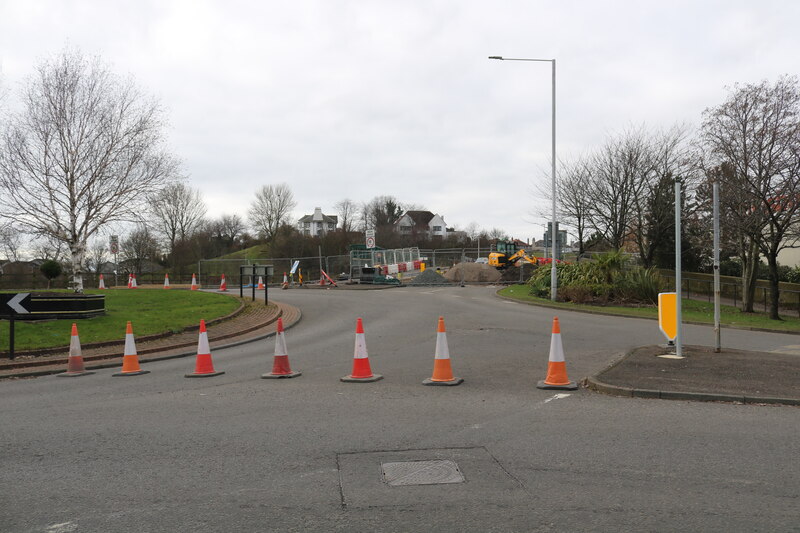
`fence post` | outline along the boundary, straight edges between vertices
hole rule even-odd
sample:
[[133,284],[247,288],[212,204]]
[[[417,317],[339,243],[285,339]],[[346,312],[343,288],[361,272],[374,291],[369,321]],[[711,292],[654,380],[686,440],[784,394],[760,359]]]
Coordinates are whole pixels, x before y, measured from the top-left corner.
[[765,314],[767,311],[767,294],[766,287],[762,287],[764,298],[764,308]]

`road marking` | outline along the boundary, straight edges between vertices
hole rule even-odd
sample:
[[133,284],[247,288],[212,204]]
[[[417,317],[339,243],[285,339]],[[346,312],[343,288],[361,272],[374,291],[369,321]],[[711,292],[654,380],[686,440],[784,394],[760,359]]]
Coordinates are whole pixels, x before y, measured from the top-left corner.
[[543,403],[547,403],[553,400],[556,400],[566,398],[570,396],[571,396],[571,394],[565,393],[559,393],[549,398],[545,399]]
[[45,530],[46,533],[69,533],[77,530],[78,526],[75,522],[66,522],[65,523],[55,524],[48,526]]
[[796,355],[800,355],[800,345],[787,345],[776,349],[771,352],[776,353],[789,354]]

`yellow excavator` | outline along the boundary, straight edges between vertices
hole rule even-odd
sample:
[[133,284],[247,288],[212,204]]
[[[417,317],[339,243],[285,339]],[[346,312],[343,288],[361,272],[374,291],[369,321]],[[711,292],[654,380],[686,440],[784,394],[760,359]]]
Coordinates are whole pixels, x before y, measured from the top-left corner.
[[517,261],[525,261],[534,265],[538,265],[538,258],[533,256],[529,256],[524,248],[518,248],[514,242],[498,241],[496,247],[496,251],[490,253],[488,259],[489,265],[499,269],[504,269],[517,263]]

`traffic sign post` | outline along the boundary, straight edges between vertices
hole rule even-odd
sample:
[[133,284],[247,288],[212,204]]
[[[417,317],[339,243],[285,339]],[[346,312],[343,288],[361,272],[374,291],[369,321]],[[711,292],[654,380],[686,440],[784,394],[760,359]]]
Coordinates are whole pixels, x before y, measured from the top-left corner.
[[677,296],[675,292],[669,293],[658,293],[658,321],[660,330],[664,334],[668,341],[668,345],[672,347],[677,336],[677,326],[678,322],[677,315]]
[[27,307],[30,302],[30,293],[19,293],[15,294],[0,294],[0,315],[9,316],[9,359],[14,359],[15,329],[14,323],[17,314],[28,314],[29,312]]
[[375,248],[376,244],[375,235],[375,230],[366,230],[365,233],[366,242],[365,242],[367,250],[368,249],[370,249]]

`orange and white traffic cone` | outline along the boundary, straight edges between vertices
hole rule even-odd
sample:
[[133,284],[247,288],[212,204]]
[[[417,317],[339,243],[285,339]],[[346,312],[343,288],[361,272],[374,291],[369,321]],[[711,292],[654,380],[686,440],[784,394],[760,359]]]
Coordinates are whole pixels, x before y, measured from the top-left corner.
[[127,284],[127,288],[130,289],[132,288],[132,274],[129,273],[128,281]]
[[219,290],[221,292],[226,292],[227,288],[225,275],[224,272],[221,276],[221,278]]
[[138,286],[135,274],[132,274],[131,277],[131,287],[129,288],[136,289],[138,288]]
[[123,363],[121,372],[113,374],[111,375],[115,377],[120,376],[131,376],[147,374],[149,371],[140,369],[140,367],[133,334],[131,322],[128,320],[126,328],[125,343],[123,355]]
[[265,287],[261,276],[259,276],[258,281],[257,289],[261,290],[265,289]]
[[340,378],[342,382],[373,382],[384,378],[381,374],[372,374],[369,361],[362,319],[357,319],[354,351],[353,368],[351,375]]
[[205,321],[201,318],[196,361],[195,372],[184,376],[188,378],[210,377],[225,374],[221,371],[215,371],[213,366],[208,339]]
[[79,339],[77,325],[73,322],[70,344],[67,371],[58,375],[58,377],[76,377],[90,374],[94,374],[94,372],[85,370],[84,362],[82,356],[80,341]]
[[453,376],[449,354],[449,349],[446,334],[444,319],[440,316],[438,322],[433,374],[432,377],[423,381],[423,385],[434,385],[453,386],[461,384],[465,380]]
[[198,290],[199,288],[196,278],[195,274],[193,272],[191,282],[191,290]]
[[165,276],[163,288],[166,289],[170,289],[170,283],[168,275],[168,273],[165,273]]
[[106,289],[106,286],[105,286],[103,274],[100,274],[99,277],[99,284],[98,289]]
[[544,389],[567,390],[577,390],[577,384],[569,381],[567,374],[563,348],[560,331],[560,326],[558,318],[554,317],[553,321],[552,332],[547,375],[546,380],[538,382],[537,388]]
[[282,318],[278,318],[274,354],[273,368],[271,373],[264,374],[260,377],[267,379],[280,378],[293,378],[301,375],[302,372],[292,371],[290,367],[285,339],[283,323]]
[[285,290],[289,288],[289,285],[286,272],[284,272],[283,280],[281,289]]

